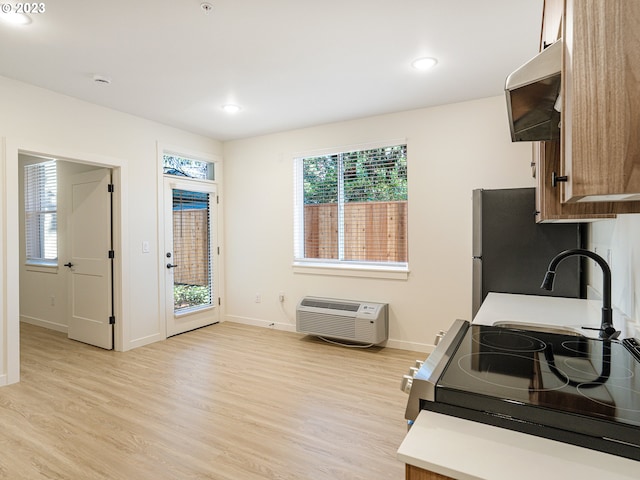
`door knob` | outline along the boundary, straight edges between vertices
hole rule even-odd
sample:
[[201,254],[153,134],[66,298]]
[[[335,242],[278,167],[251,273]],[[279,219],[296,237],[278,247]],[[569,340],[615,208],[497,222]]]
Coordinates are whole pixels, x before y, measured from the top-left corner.
[[178,265],[169,263],[166,264],[167,269],[175,268],[179,266]]
[[71,262],[70,262],[67,263],[63,265],[67,267],[70,268],[74,266]]

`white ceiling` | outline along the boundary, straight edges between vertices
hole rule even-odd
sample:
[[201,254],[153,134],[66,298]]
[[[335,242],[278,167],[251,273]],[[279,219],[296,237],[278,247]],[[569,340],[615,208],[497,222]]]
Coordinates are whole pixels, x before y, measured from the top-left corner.
[[[202,0],[44,0],[45,13],[32,14],[32,24],[17,27],[0,22],[0,74],[87,101],[218,139],[227,140],[380,114],[445,104],[502,94],[506,75],[537,53],[543,0],[209,0],[214,8],[207,16],[201,8]],[[417,72],[410,67],[411,60],[423,56],[437,57],[440,63],[429,72]],[[225,102],[241,104],[243,111],[231,116],[220,109]],[[112,78],[109,86],[94,83],[94,73]]]

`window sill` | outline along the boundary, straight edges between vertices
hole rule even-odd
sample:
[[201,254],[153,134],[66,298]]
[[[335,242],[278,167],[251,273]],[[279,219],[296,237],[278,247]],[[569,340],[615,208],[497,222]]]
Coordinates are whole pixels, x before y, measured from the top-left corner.
[[409,267],[383,266],[352,265],[313,263],[294,262],[292,266],[295,274],[325,275],[332,276],[340,276],[387,279],[398,280],[407,280],[409,275]]

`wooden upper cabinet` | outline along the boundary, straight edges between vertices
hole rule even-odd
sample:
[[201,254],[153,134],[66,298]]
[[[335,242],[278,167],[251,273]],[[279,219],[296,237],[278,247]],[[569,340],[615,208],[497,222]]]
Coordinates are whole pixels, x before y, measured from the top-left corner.
[[640,200],[640,34],[640,0],[566,0],[563,30],[564,47],[562,73],[562,85],[563,105],[561,131],[561,161],[566,182],[561,184],[561,201],[566,202],[611,200],[616,201]]
[[[563,38],[561,142],[534,142],[533,160],[537,175],[536,206],[538,222],[572,221],[588,221],[605,218],[615,218],[616,214],[640,212],[640,200],[640,189],[640,35],[635,33],[640,22],[640,0],[545,0],[540,43],[540,50],[559,38]],[[553,175],[567,180],[552,184]]]

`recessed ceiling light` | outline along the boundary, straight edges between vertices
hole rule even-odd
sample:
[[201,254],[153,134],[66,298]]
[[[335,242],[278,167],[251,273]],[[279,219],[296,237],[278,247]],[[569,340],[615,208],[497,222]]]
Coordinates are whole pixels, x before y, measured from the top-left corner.
[[436,58],[428,57],[423,57],[417,59],[412,62],[412,67],[416,69],[421,71],[425,71],[430,69],[434,67],[438,63]]
[[222,106],[222,109],[226,112],[230,114],[234,114],[239,112],[241,109],[241,107],[237,105],[233,104],[226,104]]
[[25,25],[31,23],[31,18],[27,15],[22,13],[18,13],[10,11],[5,11],[5,6],[10,6],[10,4],[2,4],[2,11],[0,11],[0,19],[8,23],[19,25]]

